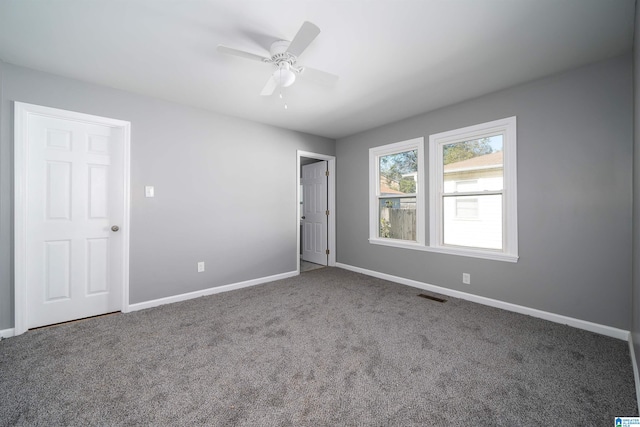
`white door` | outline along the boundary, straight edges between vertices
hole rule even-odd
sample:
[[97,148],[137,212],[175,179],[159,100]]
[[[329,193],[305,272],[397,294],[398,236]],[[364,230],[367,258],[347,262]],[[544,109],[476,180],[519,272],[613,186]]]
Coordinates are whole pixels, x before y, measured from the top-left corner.
[[302,226],[302,242],[303,246],[302,255],[303,260],[327,266],[327,178],[326,174],[327,168],[327,161],[321,161],[319,162],[302,166],[302,177],[301,181],[303,193]]
[[117,228],[123,227],[125,195],[123,128],[29,113],[26,125],[26,172],[25,253],[26,327],[31,328],[121,310],[123,286],[123,244],[122,231]]

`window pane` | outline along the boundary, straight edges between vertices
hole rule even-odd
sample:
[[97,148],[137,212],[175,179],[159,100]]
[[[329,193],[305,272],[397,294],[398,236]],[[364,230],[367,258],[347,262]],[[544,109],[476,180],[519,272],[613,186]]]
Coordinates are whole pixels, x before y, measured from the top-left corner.
[[408,198],[379,198],[379,217],[380,221],[379,228],[379,237],[386,238],[416,241],[416,197]]
[[378,162],[380,181],[380,195],[405,194],[410,194],[417,193],[417,150],[407,151],[379,157],[379,164]]
[[471,197],[465,196],[448,196],[443,198],[443,244],[449,245],[502,250],[502,195],[480,195]]
[[461,219],[478,219],[479,212],[478,205],[478,197],[457,197],[455,201],[456,218]]
[[496,135],[480,139],[443,145],[444,185],[444,193],[449,194],[458,192],[503,190],[503,135]]

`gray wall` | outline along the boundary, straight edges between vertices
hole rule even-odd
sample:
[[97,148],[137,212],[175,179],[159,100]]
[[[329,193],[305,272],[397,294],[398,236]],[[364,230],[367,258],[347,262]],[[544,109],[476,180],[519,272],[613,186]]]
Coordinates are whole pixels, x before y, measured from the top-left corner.
[[[468,101],[352,136],[337,141],[337,258],[338,262],[483,296],[627,330],[631,327],[631,267],[632,128],[632,58],[629,54]],[[511,263],[372,245],[368,243],[368,148],[422,136],[427,140],[431,134],[515,115],[518,120],[518,176],[519,262]],[[471,285],[462,285],[461,278],[463,272],[471,273]]]
[[[0,330],[13,326],[13,288],[11,276],[12,188],[13,100],[127,120],[132,123],[131,158],[131,195],[130,302],[135,303],[296,270],[296,230],[298,223],[296,204],[297,149],[331,155],[335,154],[335,141],[237,119],[11,65],[0,63],[3,87],[1,107],[0,162],[1,214],[0,267]],[[144,198],[144,185],[155,185],[156,198]],[[206,273],[196,273],[196,261],[206,261]]]
[[634,344],[634,349],[636,357],[636,364],[640,361],[640,255],[640,11],[636,3],[633,61],[634,105],[634,161],[633,184],[633,299],[633,309],[632,336]]

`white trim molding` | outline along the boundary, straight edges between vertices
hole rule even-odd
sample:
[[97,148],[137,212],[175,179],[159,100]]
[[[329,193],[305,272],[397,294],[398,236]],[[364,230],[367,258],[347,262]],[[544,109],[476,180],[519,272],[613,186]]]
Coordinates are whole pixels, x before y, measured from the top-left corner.
[[638,366],[637,363],[638,359],[636,357],[633,339],[633,335],[631,332],[629,335],[629,340],[628,340],[631,359],[633,369],[636,394],[638,408],[640,408],[640,374],[638,370]]
[[[424,137],[418,137],[412,139],[370,148],[369,153],[369,243],[413,249],[422,249],[425,244],[425,195],[426,189],[424,183]],[[415,198],[416,202],[416,241],[395,239],[380,237],[380,212],[379,208],[380,198]],[[380,185],[380,171],[379,158],[387,156],[412,151],[417,151],[416,192],[408,194],[388,195],[382,195]]]
[[453,248],[425,246],[416,242],[403,241],[399,240],[388,239],[384,241],[381,239],[369,239],[369,243],[406,249],[417,250],[427,252],[450,254],[461,256],[516,263],[519,257],[515,257],[501,253],[484,251],[476,251],[472,249],[466,249],[463,251],[459,251]]
[[131,312],[159,306],[172,303],[184,301],[196,298],[253,286],[259,285],[300,275],[298,271],[283,273],[274,275],[221,286],[201,290],[172,296],[157,299],[139,303],[131,304],[128,307],[128,311]]
[[334,156],[298,150],[296,152],[296,211],[295,215],[296,221],[296,268],[299,273],[300,269],[300,222],[299,211],[301,195],[300,192],[301,181],[300,177],[301,163],[301,157],[327,161],[327,165],[329,173],[327,185],[327,209],[329,210],[327,235],[329,255],[327,261],[329,266],[335,266],[336,262],[336,178],[335,174],[336,170],[336,157]]
[[[429,247],[434,251],[442,253],[513,262],[518,261],[517,178],[517,118],[514,116],[462,128],[429,135]],[[443,151],[445,145],[488,137],[502,134],[503,140],[503,189],[490,191],[454,192],[444,192],[444,177]],[[444,241],[445,228],[443,204],[443,196],[469,196],[481,197],[490,195],[502,195],[502,249],[498,250],[460,246],[446,245]]]
[[442,287],[366,269],[341,263],[335,263],[337,267],[378,278],[413,287],[489,306],[546,320],[557,323],[566,325],[622,340],[629,340],[630,335],[629,331],[574,318],[502,301]]
[[12,327],[11,329],[8,329],[0,330],[0,339],[3,339],[12,337],[15,335],[15,331]]
[[37,105],[20,102],[14,102],[14,305],[14,325],[13,334],[19,335],[27,331],[28,324],[26,280],[26,273],[27,257],[26,253],[27,229],[27,193],[29,149],[27,141],[29,120],[29,116],[42,116],[76,121],[113,127],[122,131],[123,165],[123,191],[124,199],[122,215],[123,219],[121,229],[123,245],[122,252],[122,289],[121,310],[125,312],[129,311],[129,276],[130,202],[130,147],[131,123],[127,121]]

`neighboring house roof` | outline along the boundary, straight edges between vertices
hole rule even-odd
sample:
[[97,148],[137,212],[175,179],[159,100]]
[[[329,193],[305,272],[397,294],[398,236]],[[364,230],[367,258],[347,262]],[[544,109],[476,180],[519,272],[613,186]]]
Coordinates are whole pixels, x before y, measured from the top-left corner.
[[[386,177],[382,176],[380,176],[380,193],[383,194],[404,194],[403,192],[393,189],[390,187]],[[397,186],[399,185],[396,181],[392,180],[391,182]]]
[[470,170],[495,168],[503,166],[503,151],[498,151],[492,153],[449,164],[444,166],[444,172],[449,173]]

